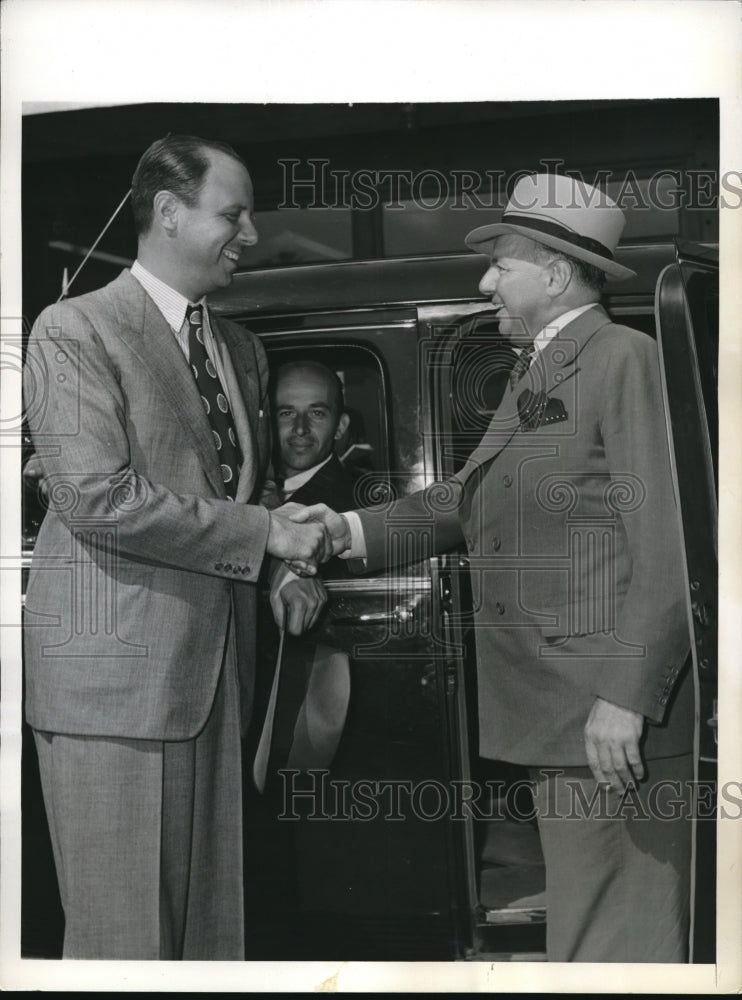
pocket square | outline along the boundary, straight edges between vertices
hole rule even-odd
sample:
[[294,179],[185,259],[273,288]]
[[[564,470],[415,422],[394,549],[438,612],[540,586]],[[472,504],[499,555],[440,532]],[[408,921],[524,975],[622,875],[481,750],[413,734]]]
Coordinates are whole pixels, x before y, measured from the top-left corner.
[[566,421],[568,417],[563,401],[557,398],[548,397],[545,392],[534,393],[526,388],[520,395],[517,402],[521,431],[527,431],[534,430],[541,426]]

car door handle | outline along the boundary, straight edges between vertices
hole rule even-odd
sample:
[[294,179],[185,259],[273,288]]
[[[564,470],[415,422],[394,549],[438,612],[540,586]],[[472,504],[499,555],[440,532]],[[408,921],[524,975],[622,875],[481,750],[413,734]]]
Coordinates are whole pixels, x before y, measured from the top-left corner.
[[413,619],[420,598],[416,597],[412,601],[395,606],[393,610],[389,611],[364,613],[355,616],[332,618],[332,625],[360,625],[383,622],[393,622],[406,623]]

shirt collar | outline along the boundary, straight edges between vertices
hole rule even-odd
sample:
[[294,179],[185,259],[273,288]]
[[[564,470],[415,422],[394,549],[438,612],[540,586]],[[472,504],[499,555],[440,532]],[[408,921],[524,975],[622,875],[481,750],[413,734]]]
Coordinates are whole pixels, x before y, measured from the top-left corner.
[[554,319],[538,333],[534,339],[534,353],[537,353],[566,326],[580,315],[599,303],[591,302],[567,311]]
[[325,465],[332,459],[332,452],[324,461],[312,467],[284,480],[283,487],[284,493],[293,493],[307,482]]
[[[191,304],[187,298],[147,270],[136,259],[131,268],[131,273],[139,282],[161,312],[173,331],[177,333],[181,330],[185,320],[187,306]],[[205,296],[199,302],[194,304],[202,305],[206,311],[206,301]]]

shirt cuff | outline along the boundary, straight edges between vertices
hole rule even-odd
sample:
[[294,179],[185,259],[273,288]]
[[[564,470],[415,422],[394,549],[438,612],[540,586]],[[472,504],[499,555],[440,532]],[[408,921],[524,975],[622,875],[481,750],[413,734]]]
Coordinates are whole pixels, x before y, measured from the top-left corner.
[[360,518],[355,511],[350,511],[343,514],[347,521],[351,536],[351,547],[339,555],[341,559],[365,559],[367,554],[365,538]]

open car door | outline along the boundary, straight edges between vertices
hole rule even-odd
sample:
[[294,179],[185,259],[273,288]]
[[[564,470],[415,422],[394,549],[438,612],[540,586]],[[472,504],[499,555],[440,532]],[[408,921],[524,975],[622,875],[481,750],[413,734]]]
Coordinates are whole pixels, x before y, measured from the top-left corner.
[[713,805],[701,791],[716,788],[717,733],[718,544],[717,533],[718,410],[717,379],[718,353],[718,251],[690,244],[679,244],[676,263],[667,266],[659,276],[655,299],[655,316],[674,479],[684,538],[689,620],[692,634],[692,657],[696,683],[698,719],[696,735],[697,777],[699,783],[698,814],[694,834],[695,862],[694,896],[691,902],[692,923],[691,962],[715,962],[715,858],[716,834]]

